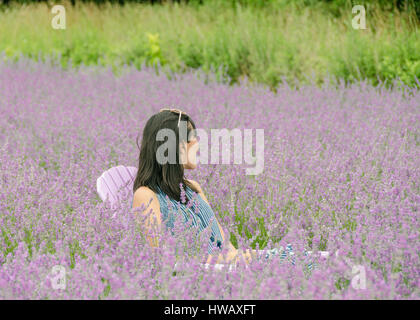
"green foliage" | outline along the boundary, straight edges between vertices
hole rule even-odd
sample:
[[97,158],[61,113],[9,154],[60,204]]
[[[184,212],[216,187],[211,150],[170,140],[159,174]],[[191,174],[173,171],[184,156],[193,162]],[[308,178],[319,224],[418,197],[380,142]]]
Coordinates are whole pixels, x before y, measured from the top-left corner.
[[103,292],[102,293],[98,298],[98,299],[105,298],[108,296],[111,289],[110,281],[109,280],[102,277],[101,279],[102,283],[105,283],[106,285],[106,287],[105,287]]
[[8,254],[11,253],[13,254],[18,245],[17,241],[15,239],[14,235],[9,234],[7,231],[7,229],[3,229],[2,227],[2,234],[4,246],[3,244],[2,249],[4,257],[7,257]]
[[[257,217],[257,228],[252,234],[247,226],[245,216],[237,213],[235,216],[235,222],[237,222],[236,228],[237,230],[237,234],[250,239],[255,235],[255,239],[251,242],[250,247],[256,249],[257,242],[260,249],[265,248],[269,240],[269,237],[266,228],[265,229],[264,217]],[[230,240],[232,244],[235,248],[239,248],[238,247],[237,239],[234,232],[230,232]]]
[[[420,57],[416,57],[416,53],[412,55],[408,54],[404,56],[384,56],[378,67],[378,72],[382,79],[390,80],[399,78],[403,83],[412,85],[416,84],[415,77],[420,80]],[[404,54],[404,50],[402,53]],[[405,50],[406,48],[402,49]],[[420,51],[417,52],[420,53]]]
[[70,267],[72,270],[75,266],[76,260],[76,255],[79,255],[81,258],[86,259],[87,257],[82,251],[79,244],[78,240],[72,241],[74,242],[69,243],[69,247],[70,263]]
[[159,64],[161,65],[165,65],[166,64],[166,60],[162,55],[159,39],[159,34],[154,34],[146,33],[146,34],[148,41],[147,49],[145,53],[146,55],[146,64],[150,66],[150,65],[156,67],[156,69]]
[[189,44],[180,43],[180,44],[177,48],[177,52],[179,55],[180,59],[185,65],[187,67],[196,69],[202,67],[204,64],[204,48],[201,47],[194,43],[187,43]]
[[260,249],[261,249],[265,248],[269,240],[269,237],[267,231],[265,227],[264,221],[264,217],[257,217],[258,225],[258,230],[256,231],[258,235],[257,236],[255,240],[251,243],[251,248],[255,249],[256,247],[257,242]]
[[345,278],[339,278],[335,283],[336,288],[339,290],[344,290],[348,288],[350,283],[350,280]]
[[24,231],[24,241],[26,244],[28,249],[29,257],[32,258],[33,250],[32,251],[33,245],[33,232],[32,225],[30,229],[25,228]]
[[[328,74],[349,82],[368,78],[374,85],[384,81],[389,85],[397,78],[409,86],[416,86],[420,77],[420,38],[418,34],[418,20],[413,12],[418,9],[410,0],[405,7],[397,1],[392,3],[380,0],[374,1],[359,1],[367,7],[367,30],[354,30],[351,26],[351,7],[357,2],[344,0],[319,1],[309,0],[293,2],[284,0],[261,1],[247,0],[205,0],[201,1],[182,1],[178,4],[152,7],[127,5],[110,9],[103,5],[97,9],[80,6],[68,10],[69,27],[65,30],[57,31],[41,22],[49,19],[50,15],[33,6],[25,9],[26,14],[17,14],[19,7],[0,12],[0,51],[4,51],[5,59],[18,60],[20,54],[36,59],[44,59],[48,56],[61,57],[60,62],[64,68],[81,65],[110,65],[116,74],[122,64],[131,64],[139,69],[143,66],[164,66],[172,72],[183,72],[190,68],[194,69],[201,68],[206,72],[215,71],[218,79],[234,84],[246,76],[252,82],[264,83],[275,91],[279,83],[284,80],[294,85],[296,81],[304,81],[313,73],[319,85]],[[29,15],[30,9],[37,13]]]
[[47,241],[46,248],[46,253],[55,254],[56,251],[53,240],[52,239],[48,239]]
[[357,224],[356,220],[352,218],[350,218],[346,220],[342,227],[343,231],[344,229],[350,232],[354,232],[356,230]]

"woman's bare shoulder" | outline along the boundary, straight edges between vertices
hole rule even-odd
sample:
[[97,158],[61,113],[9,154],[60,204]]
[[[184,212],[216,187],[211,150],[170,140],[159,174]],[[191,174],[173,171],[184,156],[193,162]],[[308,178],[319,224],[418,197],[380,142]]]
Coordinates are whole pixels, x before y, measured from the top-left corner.
[[197,182],[193,180],[187,180],[198,190],[198,194],[202,197],[205,202],[207,202],[208,205],[209,203],[209,202],[202,189],[198,182]]
[[155,192],[149,188],[145,186],[140,186],[135,192],[133,196],[133,207],[136,207],[141,205],[142,204],[146,204],[146,206],[149,202],[151,198],[152,200],[152,205],[154,204],[158,204],[157,202],[157,198]]
[[203,193],[202,189],[198,182],[194,181],[196,180],[189,179],[185,179],[189,182],[200,192],[198,193]]
[[134,195],[135,197],[139,197],[141,198],[145,196],[151,196],[155,195],[155,192],[146,186],[141,186],[135,191]]
[[150,193],[148,194],[154,193],[154,191],[148,187],[146,186],[141,186],[136,190],[135,194],[138,193],[144,193],[142,194]]

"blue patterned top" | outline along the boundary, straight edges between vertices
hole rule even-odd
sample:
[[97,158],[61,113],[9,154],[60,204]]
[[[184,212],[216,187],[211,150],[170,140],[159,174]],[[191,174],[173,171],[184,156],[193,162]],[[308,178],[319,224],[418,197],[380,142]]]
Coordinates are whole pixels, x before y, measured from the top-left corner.
[[[189,216],[193,218],[193,227],[198,225],[199,233],[209,225],[211,219],[214,217],[211,227],[211,236],[209,240],[208,253],[212,254],[215,246],[222,248],[223,240],[222,236],[213,211],[207,202],[202,197],[187,186],[186,187],[185,192],[189,199],[193,199],[195,193],[198,201],[198,214],[195,213],[196,207],[196,203],[194,200],[192,205],[189,209],[185,204],[170,198],[158,188],[160,192],[156,194],[160,204],[160,209],[162,216],[162,221],[164,221],[167,228],[173,228],[175,220],[174,213],[178,214],[180,207],[186,224],[189,220]],[[167,200],[171,202],[172,206],[170,217],[168,219],[168,204]]]

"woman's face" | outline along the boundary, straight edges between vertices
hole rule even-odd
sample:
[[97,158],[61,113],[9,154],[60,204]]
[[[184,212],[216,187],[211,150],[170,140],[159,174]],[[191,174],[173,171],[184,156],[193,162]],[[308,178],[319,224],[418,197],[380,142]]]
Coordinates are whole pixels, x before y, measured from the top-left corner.
[[[184,169],[195,169],[197,166],[197,153],[199,148],[199,144],[197,139],[198,138],[194,137],[188,143],[184,143],[184,147],[181,147],[181,157],[183,161],[182,164],[183,162]],[[185,148],[186,146],[186,153],[184,152]]]

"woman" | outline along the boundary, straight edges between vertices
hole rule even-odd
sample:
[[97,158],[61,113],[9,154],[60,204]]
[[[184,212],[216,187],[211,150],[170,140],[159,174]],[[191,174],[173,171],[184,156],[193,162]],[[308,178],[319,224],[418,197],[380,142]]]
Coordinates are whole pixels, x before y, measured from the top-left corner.
[[[162,109],[159,113],[155,114],[148,120],[144,129],[139,158],[138,172],[133,187],[133,208],[143,206],[148,210],[153,211],[146,222],[146,227],[150,230],[154,216],[160,229],[164,220],[168,228],[173,226],[173,217],[169,213],[168,204],[174,204],[180,207],[185,217],[189,216],[187,212],[189,209],[200,230],[210,225],[212,233],[209,243],[209,255],[207,259],[207,264],[211,261],[213,256],[217,255],[217,263],[224,263],[237,262],[239,257],[243,257],[246,263],[256,256],[256,250],[248,250],[244,252],[235,248],[231,242],[226,243],[225,236],[222,228],[217,220],[201,187],[196,181],[184,179],[184,169],[193,169],[197,168],[196,154],[198,150],[198,142],[195,135],[195,124],[187,114],[177,109]],[[181,163],[175,163],[159,161],[160,149],[165,142],[158,138],[158,132],[162,129],[168,129],[173,132],[176,139],[176,159],[182,159]],[[190,200],[194,192],[198,194],[198,203],[194,210],[187,208],[181,196],[186,196]],[[225,257],[214,247],[221,247],[227,245],[228,252]],[[151,246],[155,247],[160,244],[149,236],[148,240]],[[183,135],[180,129],[186,122],[187,136]],[[185,195],[181,194],[181,184],[185,191]],[[213,223],[209,224],[213,217]],[[197,211],[197,214],[192,211]]]

